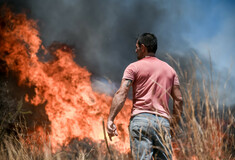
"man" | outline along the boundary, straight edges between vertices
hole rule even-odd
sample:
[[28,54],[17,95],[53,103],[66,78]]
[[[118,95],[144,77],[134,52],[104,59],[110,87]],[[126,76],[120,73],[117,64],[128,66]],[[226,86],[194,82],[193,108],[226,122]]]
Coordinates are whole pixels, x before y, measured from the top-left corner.
[[[133,89],[133,106],[131,114],[131,118],[129,127],[130,135],[130,141],[132,153],[134,159],[159,159],[163,160],[172,159],[172,154],[170,130],[170,121],[179,121],[182,110],[182,99],[179,81],[175,70],[166,63],[156,58],[155,53],[157,49],[157,39],[152,33],[145,33],[138,37],[136,44],[136,50],[138,61],[132,63],[125,69],[120,87],[114,96],[107,123],[107,131],[111,141],[113,136],[118,135],[114,120],[116,116],[122,108],[127,97],[130,86],[132,85]],[[168,101],[171,96],[173,99],[173,114],[171,117],[168,105]]]

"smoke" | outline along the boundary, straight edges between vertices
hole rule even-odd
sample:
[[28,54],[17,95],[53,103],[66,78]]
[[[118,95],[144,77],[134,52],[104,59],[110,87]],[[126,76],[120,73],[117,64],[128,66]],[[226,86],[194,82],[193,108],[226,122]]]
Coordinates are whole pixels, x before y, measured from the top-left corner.
[[[123,2],[116,0],[104,0],[100,1],[94,0],[57,0],[51,1],[43,0],[39,1],[35,0],[6,0],[1,4],[6,3],[11,6],[17,12],[25,11],[29,17],[38,20],[38,24],[40,29],[41,37],[45,46],[49,46],[53,41],[57,41],[75,46],[76,62],[81,65],[86,67],[93,75],[95,84],[99,84],[98,90],[105,90],[106,85],[102,85],[98,82],[96,77],[107,77],[117,86],[115,83],[120,83],[124,69],[130,63],[136,60],[135,49],[135,44],[137,36],[144,32],[151,32],[157,35],[159,44],[157,53],[157,57],[167,62],[166,53],[168,53],[181,63],[181,68],[190,71],[188,65],[193,53],[197,53],[197,50],[192,48],[185,34],[187,32],[191,32],[191,25],[185,20],[188,14],[193,15],[189,6],[184,0],[175,1],[153,0],[131,0],[127,2]],[[199,54],[199,58],[208,66],[208,59]]]
[[[13,6],[13,8],[17,7],[17,10],[26,10],[31,18],[38,20],[41,36],[45,46],[49,46],[53,41],[57,41],[74,45],[76,47],[77,61],[80,64],[87,67],[93,74],[100,76],[106,76],[115,81],[120,80],[122,75],[120,74],[129,63],[136,60],[135,53],[135,41],[137,36],[144,32],[153,32],[158,36],[159,42],[159,53],[174,50],[179,50],[189,45],[182,39],[180,34],[187,26],[182,27],[177,18],[178,15],[172,14],[169,10],[179,11],[180,2],[175,2],[169,6],[165,1],[136,1],[124,2],[104,0],[102,2],[94,0],[88,1],[84,0],[74,1],[61,0],[51,1],[41,0],[43,1],[35,1],[27,0],[25,1],[17,1],[18,6]],[[8,1],[8,3],[12,4],[16,3],[15,1]]]

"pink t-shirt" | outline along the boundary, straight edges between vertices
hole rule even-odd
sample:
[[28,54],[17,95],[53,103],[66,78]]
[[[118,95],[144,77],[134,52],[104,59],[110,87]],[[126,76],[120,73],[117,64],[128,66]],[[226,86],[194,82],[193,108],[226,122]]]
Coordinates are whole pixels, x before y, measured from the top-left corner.
[[168,107],[168,103],[172,88],[173,85],[179,85],[178,77],[174,69],[166,63],[160,60],[155,57],[145,57],[145,58],[130,64],[125,70],[123,75],[123,79],[129,79],[133,81],[133,101],[132,116],[141,113],[152,113],[170,119],[170,112]]

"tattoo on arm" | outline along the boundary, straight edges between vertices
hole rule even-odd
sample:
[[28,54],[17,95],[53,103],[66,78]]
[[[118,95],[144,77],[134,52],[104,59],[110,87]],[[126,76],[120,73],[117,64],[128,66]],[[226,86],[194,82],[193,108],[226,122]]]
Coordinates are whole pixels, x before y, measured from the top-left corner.
[[126,87],[130,87],[128,86],[130,85],[132,81],[131,80],[127,80],[128,82],[127,81]]

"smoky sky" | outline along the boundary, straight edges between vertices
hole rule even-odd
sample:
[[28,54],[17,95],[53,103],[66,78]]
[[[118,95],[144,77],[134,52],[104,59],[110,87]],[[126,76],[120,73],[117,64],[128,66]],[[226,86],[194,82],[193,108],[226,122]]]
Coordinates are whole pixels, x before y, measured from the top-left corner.
[[158,0],[132,0],[128,1],[108,0],[104,0],[100,1],[96,0],[12,0],[5,0],[0,3],[1,5],[5,3],[15,12],[25,12],[29,18],[36,19],[39,27],[40,36],[43,42],[43,45],[48,46],[56,41],[68,44],[74,46],[76,56],[75,60],[79,65],[84,66],[92,73],[94,77],[106,77],[114,82],[119,83],[125,68],[129,63],[136,61],[135,46],[136,38],[141,34],[145,32],[150,32],[155,34],[158,39],[158,50],[156,56],[160,59],[167,61],[166,52],[180,62],[183,69],[187,69],[193,54],[193,53],[198,55],[207,67],[209,65],[208,59],[204,56],[197,54],[198,51],[196,48],[191,47],[187,40],[182,33],[190,31],[191,27],[185,20],[184,4],[183,0],[172,1]]
[[[40,1],[25,0],[23,1],[5,1],[13,7],[14,10],[26,12],[29,17],[38,21],[41,37],[45,46],[49,46],[53,41],[57,41],[69,44],[75,46],[76,60],[80,65],[87,67],[90,72],[99,76],[106,76],[115,81],[120,80],[124,69],[129,63],[136,60],[135,49],[136,37],[144,32],[150,32],[157,35],[159,44],[158,55],[159,57],[163,57],[161,53],[172,51],[181,51],[186,46],[190,47],[181,37],[180,33],[187,28],[187,24],[181,24],[180,19],[180,13],[175,6],[179,5],[180,2],[175,3],[170,6],[163,1],[138,1],[121,2],[116,0],[105,0],[101,1],[91,0],[81,0],[77,1],[73,0],[62,0],[48,1],[44,0]],[[170,7],[176,11],[172,14],[169,10]],[[157,2],[161,2],[158,6]]]

